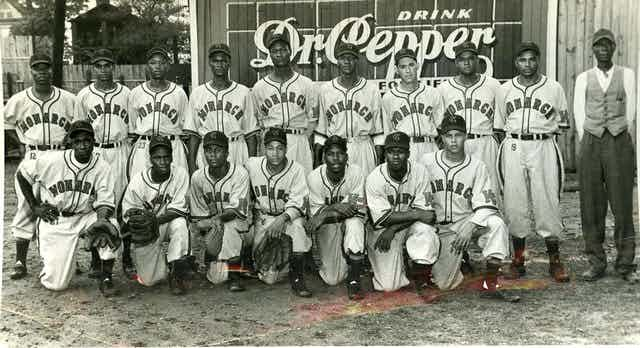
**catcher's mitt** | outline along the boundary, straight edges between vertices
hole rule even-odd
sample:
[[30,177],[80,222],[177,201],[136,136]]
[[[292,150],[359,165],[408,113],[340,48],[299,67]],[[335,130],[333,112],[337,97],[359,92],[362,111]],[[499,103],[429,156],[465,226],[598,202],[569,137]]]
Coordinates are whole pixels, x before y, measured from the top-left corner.
[[264,273],[275,270],[276,271],[280,271],[288,264],[292,251],[292,239],[287,235],[283,234],[278,238],[271,238],[265,237],[256,247],[253,252],[253,256],[257,267],[257,271]]
[[132,242],[136,247],[140,247],[148,245],[156,241],[159,236],[159,226],[155,214],[149,210],[139,209],[130,209],[124,215],[128,220],[124,227],[125,232],[122,236],[130,236]]
[[121,243],[117,228],[113,224],[107,220],[100,219],[89,226],[81,232],[80,236],[86,240],[84,249],[88,251],[92,248],[103,248],[107,246],[114,250],[118,249]]
[[210,230],[206,232],[204,237],[204,241],[207,253],[209,255],[213,257],[217,257],[221,250],[223,239],[224,234],[224,230],[222,226],[218,226],[214,224]]

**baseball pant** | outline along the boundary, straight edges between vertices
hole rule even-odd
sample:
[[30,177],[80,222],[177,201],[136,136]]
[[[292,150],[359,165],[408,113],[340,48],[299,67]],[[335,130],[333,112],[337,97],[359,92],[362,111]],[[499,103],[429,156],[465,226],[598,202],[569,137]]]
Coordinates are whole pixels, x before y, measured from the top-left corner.
[[497,172],[496,167],[498,151],[499,145],[493,136],[489,135],[478,138],[465,140],[465,151],[466,153],[479,159],[484,163],[490,175],[491,182],[498,201],[498,207],[502,210],[503,207],[500,183]]
[[131,151],[130,146],[125,138],[118,146],[111,148],[106,148],[94,147],[94,153],[98,154],[111,165],[111,174],[116,177],[114,191],[116,201],[118,204],[126,189],[128,183],[127,174],[127,165],[128,157]]
[[349,163],[354,164],[361,168],[364,174],[367,175],[374,170],[377,165],[377,159],[374,145],[370,136],[362,136],[360,137],[348,138],[347,151]]
[[[149,140],[147,139],[139,138],[133,147],[129,156],[128,165],[128,178],[129,178],[143,170],[151,167],[149,148]],[[188,170],[188,167],[186,155],[187,150],[180,137],[176,136],[172,142],[172,164]]]
[[[39,276],[41,284],[46,288],[52,290],[63,290],[67,288],[76,269],[76,251],[78,246],[80,233],[90,225],[97,221],[97,215],[94,211],[84,214],[80,214],[68,217],[59,217],[55,223],[51,224],[39,219],[37,224],[38,236],[39,253],[43,261],[43,267]],[[113,250],[107,247],[98,249],[99,255],[101,260],[112,260],[116,258],[117,250]],[[116,220],[112,217],[111,222],[116,226],[118,225]]]
[[585,243],[585,248],[590,264],[597,270],[606,270],[607,260],[603,245],[605,238],[605,220],[609,203],[613,214],[615,222],[614,236],[617,252],[615,269],[623,274],[634,270],[635,246],[635,233],[633,223],[633,195],[634,157],[632,140],[629,132],[624,132],[614,137],[606,130],[601,139],[585,131],[581,144],[580,175],[580,200],[583,236]]
[[286,156],[288,159],[293,160],[300,164],[305,170],[305,175],[308,175],[312,171],[313,159],[311,148],[309,144],[309,141],[307,136],[303,134],[287,134],[287,151]]
[[321,277],[326,284],[334,286],[346,279],[348,272],[348,265],[344,255],[350,253],[355,254],[364,253],[364,224],[361,218],[354,217],[346,219],[340,223],[327,224],[323,225],[316,231],[317,235],[316,240],[318,244],[322,264],[319,268],[319,273]]
[[[432,271],[433,279],[436,284],[442,290],[448,290],[453,289],[459,285],[463,280],[463,276],[460,270],[460,266],[462,261],[462,253],[457,253],[451,250],[451,244],[456,238],[458,233],[464,225],[470,223],[470,216],[451,224],[439,226],[440,248],[438,259],[434,265]],[[497,215],[492,215],[485,220],[485,225],[483,229],[479,231],[480,235],[474,237],[478,246],[482,249],[482,253],[485,259],[490,258],[495,258],[503,260],[509,256],[509,234],[505,222]]]
[[438,147],[436,143],[430,141],[420,142],[416,142],[410,141],[410,156],[409,160],[415,162],[419,161],[421,157],[425,154],[438,151]]
[[[137,271],[138,279],[139,283],[146,286],[151,286],[162,280],[166,279],[168,274],[168,263],[175,261],[190,253],[190,238],[185,217],[180,217],[159,226],[159,235],[158,239],[149,245],[138,247],[132,243],[132,258]],[[168,240],[168,248],[165,256],[162,246]]]
[[[286,224],[284,233],[292,238],[292,251],[295,253],[304,253],[310,250],[312,242],[308,235],[307,235],[304,226],[304,220],[301,216]],[[265,237],[265,230],[274,220],[276,216],[260,215],[255,221],[253,233],[254,233],[252,246],[255,248],[260,244]],[[271,285],[283,279],[288,273],[288,269],[286,266],[282,271],[275,270],[271,270],[265,273],[260,272],[258,275],[260,280]]]
[[500,146],[497,168],[503,186],[505,219],[510,233],[516,238],[525,238],[531,234],[530,209],[532,210],[535,227],[535,232],[543,238],[552,237],[559,237],[563,229],[559,206],[564,174],[563,161],[559,150],[553,138],[541,140],[523,140],[507,137]]
[[[244,165],[249,156],[248,155],[248,149],[245,140],[241,137],[240,139],[230,142],[228,151],[229,153],[229,161],[235,164],[240,165]],[[196,164],[198,168],[203,168],[206,164],[203,147],[201,141],[196,159]]]
[[251,242],[250,240],[251,236],[248,232],[249,228],[247,221],[236,219],[223,224],[223,236],[219,255],[210,255],[218,259],[209,263],[209,267],[206,276],[209,281],[214,284],[219,284],[225,282],[228,278],[228,273],[227,260],[237,257],[240,257],[243,246]]
[[437,228],[420,222],[415,222],[408,228],[396,233],[388,251],[384,252],[375,249],[375,244],[378,238],[385,229],[372,230],[368,231],[366,239],[367,243],[368,256],[374,273],[373,280],[374,289],[380,291],[394,291],[409,284],[404,265],[404,254],[403,249],[406,247],[407,252],[411,260],[417,263],[424,264],[432,264],[436,262],[440,246],[440,242],[436,232]]

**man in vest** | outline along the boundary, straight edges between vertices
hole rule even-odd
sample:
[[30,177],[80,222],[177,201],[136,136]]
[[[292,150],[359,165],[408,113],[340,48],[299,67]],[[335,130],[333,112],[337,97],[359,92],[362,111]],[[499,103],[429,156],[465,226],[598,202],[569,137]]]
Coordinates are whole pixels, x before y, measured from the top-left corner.
[[639,281],[640,277],[635,271],[635,235],[633,223],[633,197],[634,153],[632,136],[635,132],[634,127],[636,98],[634,88],[634,74],[631,69],[613,64],[612,59],[616,46],[615,38],[612,32],[606,29],[600,29],[593,36],[592,47],[597,63],[595,67],[580,74],[576,80],[574,106],[576,129],[581,142],[579,171],[581,216],[585,248],[589,262],[589,267],[582,275],[584,280],[593,281],[603,277],[607,266],[607,260],[603,245],[605,238],[605,219],[609,202],[615,219],[615,228],[614,237],[617,250],[615,269],[617,274],[627,281]]

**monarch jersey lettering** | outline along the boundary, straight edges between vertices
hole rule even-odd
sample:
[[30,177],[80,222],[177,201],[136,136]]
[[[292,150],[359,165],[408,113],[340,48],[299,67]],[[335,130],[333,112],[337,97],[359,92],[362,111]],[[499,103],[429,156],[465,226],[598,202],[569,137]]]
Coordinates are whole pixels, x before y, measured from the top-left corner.
[[174,83],[170,82],[167,88],[162,91],[154,91],[150,89],[146,82],[132,89],[129,100],[130,132],[141,135],[180,135],[182,132],[184,120],[190,117],[190,110],[188,106],[188,100],[185,91]]
[[344,176],[341,181],[335,184],[328,180],[326,164],[323,164],[310,173],[307,178],[309,186],[309,202],[310,214],[314,215],[329,205],[340,203],[353,203],[362,207],[361,213],[364,217],[365,212],[364,193],[364,184],[365,178],[361,168],[355,165],[347,165]]
[[77,101],[75,105],[75,114],[77,119],[84,119],[89,121],[93,126],[96,140],[101,143],[111,143],[121,141],[127,138],[129,123],[129,115],[127,110],[130,91],[127,87],[117,83],[114,89],[107,91],[103,91],[96,88],[94,82],[80,91],[77,96]]
[[250,184],[248,172],[244,167],[229,163],[229,168],[226,174],[222,178],[216,179],[210,176],[208,165],[203,168],[197,170],[192,176],[189,191],[189,197],[190,211],[192,218],[208,218],[220,214],[225,210],[232,209],[238,218],[244,219],[247,216]]
[[122,205],[122,211],[125,212],[132,208],[145,209],[150,205],[155,215],[161,215],[169,211],[185,217],[189,214],[186,199],[189,183],[189,177],[186,169],[178,166],[172,165],[170,175],[168,179],[160,183],[154,182],[151,177],[151,168],[147,169],[140,172],[131,178],[124,195]]
[[382,97],[382,104],[384,112],[384,133],[388,134],[395,131],[401,131],[411,136],[432,136],[434,137],[438,135],[437,128],[441,123],[444,111],[442,98],[438,90],[432,87],[420,84],[417,89],[411,92],[407,92],[401,89],[399,85],[394,87]]

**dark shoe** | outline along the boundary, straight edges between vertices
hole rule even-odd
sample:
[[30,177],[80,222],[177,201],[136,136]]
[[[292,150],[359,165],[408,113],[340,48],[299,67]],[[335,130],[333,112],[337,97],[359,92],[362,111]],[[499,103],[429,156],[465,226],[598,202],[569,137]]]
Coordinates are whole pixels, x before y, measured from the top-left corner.
[[96,265],[92,265],[90,271],[87,276],[91,279],[99,279],[102,277],[103,273],[100,268],[95,266]]
[[463,275],[465,276],[474,274],[474,270],[472,266],[471,265],[469,253],[465,251],[463,255],[463,257],[460,269]]
[[123,258],[122,262],[123,272],[127,279],[134,280],[137,278],[137,270],[130,259],[126,260],[128,259]]
[[308,290],[304,281],[305,280],[301,278],[291,279],[291,287],[295,294],[300,297],[307,298],[311,297],[312,293]]
[[637,270],[635,271],[628,272],[621,274],[621,278],[626,281],[632,283],[639,283],[640,281],[640,272],[638,272]]
[[12,273],[10,274],[10,278],[13,280],[17,280],[26,277],[27,273],[27,270],[26,265],[24,265],[22,261],[17,261],[15,265],[14,264],[14,269]]
[[513,295],[501,290],[496,289],[496,290],[485,290],[480,293],[480,297],[485,299],[496,300],[512,303],[518,303],[521,299],[519,296]]
[[347,283],[347,287],[348,297],[351,300],[362,300],[364,297],[364,293],[361,286],[360,282],[356,280],[354,280]]
[[551,262],[549,268],[549,272],[553,279],[557,282],[568,282],[570,279],[569,275],[566,271],[563,264],[558,260],[557,261]]
[[524,258],[514,258],[511,263],[509,267],[509,272],[503,276],[507,279],[518,279],[525,276],[526,274],[526,269],[524,263]]
[[228,287],[230,292],[241,292],[245,290],[245,288],[241,283],[239,280],[231,279],[233,280],[229,280]]
[[115,287],[113,283],[112,277],[113,276],[109,275],[103,278],[103,279],[99,281],[99,288],[102,294],[106,297],[110,297],[115,296],[119,294],[119,292]]
[[171,292],[175,295],[184,295],[191,287],[191,282],[197,269],[197,265],[195,262],[195,257],[192,255],[186,255],[170,263],[169,286],[170,284]]
[[585,281],[595,281],[604,277],[605,275],[605,270],[598,270],[592,267],[591,267],[581,274],[581,279]]

